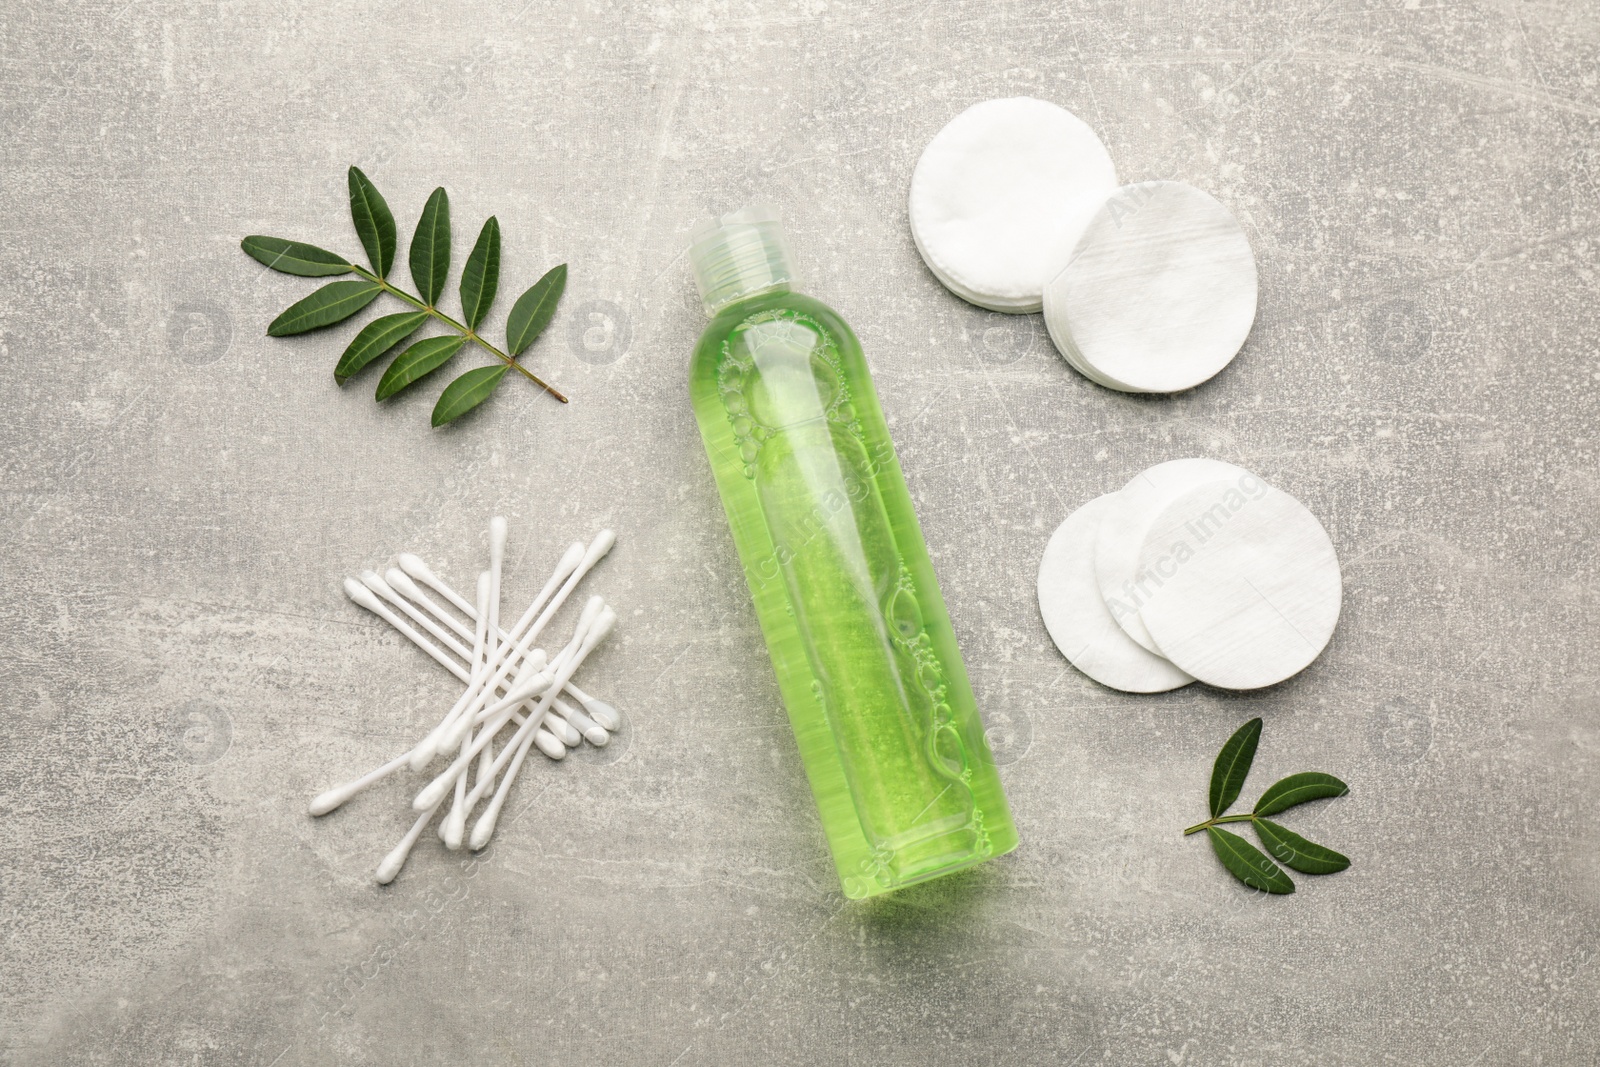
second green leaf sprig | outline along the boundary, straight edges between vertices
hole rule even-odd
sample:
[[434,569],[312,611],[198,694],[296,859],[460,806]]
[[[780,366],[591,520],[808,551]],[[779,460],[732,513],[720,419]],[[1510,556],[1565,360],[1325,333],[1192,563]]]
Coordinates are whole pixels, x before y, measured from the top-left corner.
[[1265,791],[1249,813],[1229,815],[1224,814],[1239,796],[1253,761],[1264,721],[1259,716],[1246,723],[1229,738],[1216,758],[1209,786],[1209,820],[1183,830],[1186,836],[1205,830],[1219,860],[1229,872],[1249,887],[1273,894],[1294,893],[1295,883],[1281,868],[1242,837],[1220,828],[1221,824],[1249,822],[1271,856],[1297,872],[1315,875],[1330,874],[1346,869],[1351,861],[1340,853],[1309,841],[1266,817],[1312,800],[1342,796],[1350,791],[1336,776],[1320,772],[1303,772],[1283,778]]
[[318,246],[255,234],[242,240],[242,250],[273,270],[306,278],[353,274],[361,279],[330,282],[285,310],[268,326],[268,336],[288,336],[333,325],[355,314],[387,292],[416,310],[381,316],[366,324],[345,350],[333,374],[339,385],[410,337],[431,317],[454,333],[412,342],[394,358],[378,383],[374,397],[382,402],[445,365],[469,342],[497,357],[499,364],[467,371],[448,385],[434,407],[430,423],[438,428],[486,402],[512,368],[565,404],[569,398],[516,361],[549,324],[566,284],[567,265],[555,266],[519,297],[508,316],[504,351],[477,332],[495,298],[499,281],[500,231],[496,217],[487,219],[465,264],[459,286],[462,321],[443,313],[437,305],[446,285],[450,262],[450,223],[448,195],[442,186],[428,198],[409,250],[410,273],[419,293],[410,294],[387,280],[397,252],[397,225],[385,200],[363,172],[352,165],[347,173],[352,219],[371,266],[370,271]]

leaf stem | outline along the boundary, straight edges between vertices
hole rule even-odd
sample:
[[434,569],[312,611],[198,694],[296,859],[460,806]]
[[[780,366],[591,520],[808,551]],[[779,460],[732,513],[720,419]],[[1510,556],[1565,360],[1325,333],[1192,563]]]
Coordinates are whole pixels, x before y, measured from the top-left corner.
[[1255,817],[1253,813],[1245,813],[1218,817],[1210,819],[1202,823],[1190,827],[1184,830],[1183,834],[1187,836],[1220,824],[1252,821]]
[[515,359],[484,339],[469,327],[429,305],[417,297],[402,290],[360,266],[352,264],[352,268],[356,274],[379,285],[381,289],[435,318],[487,351],[543,389],[562,403],[570,403],[569,398],[557,389],[528,370]]

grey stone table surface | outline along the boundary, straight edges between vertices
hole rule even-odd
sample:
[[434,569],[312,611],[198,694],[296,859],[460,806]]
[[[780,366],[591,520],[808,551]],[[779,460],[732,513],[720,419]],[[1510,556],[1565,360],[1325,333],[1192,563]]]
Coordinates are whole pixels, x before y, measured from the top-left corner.
[[[1,14],[0,433],[4,433],[0,776],[0,1058],[14,1064],[766,1063],[995,1064],[1594,1064],[1600,1044],[1600,714],[1596,683],[1600,7],[1590,0],[1071,0],[1063,3],[477,4],[12,0]],[[973,872],[860,906],[840,896],[686,399],[686,360],[702,321],[682,253],[693,222],[759,199],[784,210],[810,291],[844,311],[866,346],[1023,836],[1019,851]],[[1179,178],[1214,192],[1245,224],[1261,265],[1261,316],[1241,358],[1214,382],[1179,397],[1129,398],[1089,385],[1054,353],[1039,318],[990,315],[945,293],[922,267],[905,224],[906,183],[922,144],[970,102],[1024,93],[1062,103],[1101,132],[1124,180]],[[1088,683],[1049,644],[1033,592],[1046,538],[1070,510],[1154,462],[1187,454],[1228,458],[1295,493],[1326,523],[1343,559],[1347,599],[1335,641],[1312,669],[1270,691],[1127,697]],[[527,768],[493,846],[475,860],[426,838],[393,886],[376,887],[372,868],[409,824],[410,781],[392,780],[321,821],[305,815],[309,796],[395,754],[451,696],[451,680],[341,595],[340,578],[411,548],[465,585],[483,564],[485,521],[498,510],[512,520],[507,602],[526,601],[565,545],[610,524],[621,540],[589,585],[621,606],[621,629],[583,676],[629,715],[614,746]],[[564,408],[520,381],[454,429],[428,429],[434,386],[379,407],[370,373],[341,391],[329,374],[348,328],[291,340],[265,338],[266,323],[311,284],[263,270],[237,247],[248,232],[296,236],[358,255],[343,186],[351,162],[373,175],[408,232],[433,186],[450,188],[459,260],[489,213],[503,224],[507,292],[568,261],[569,295],[529,361],[574,397]],[[1267,726],[1248,796],[1280,774],[1316,767],[1346,778],[1354,792],[1287,820],[1352,856],[1351,870],[1268,900],[1241,888],[1182,827],[1202,817],[1211,756],[1230,731],[1256,713]]]

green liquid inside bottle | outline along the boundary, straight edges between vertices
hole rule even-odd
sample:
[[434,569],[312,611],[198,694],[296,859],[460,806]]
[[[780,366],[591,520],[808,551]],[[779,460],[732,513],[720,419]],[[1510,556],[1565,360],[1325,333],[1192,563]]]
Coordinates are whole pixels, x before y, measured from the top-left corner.
[[869,897],[965,868],[1014,849],[1017,836],[916,517],[858,341],[836,311],[790,289],[791,271],[776,216],[754,209],[697,229],[690,257],[711,320],[695,350],[689,379],[693,406],[844,892],[850,899]]

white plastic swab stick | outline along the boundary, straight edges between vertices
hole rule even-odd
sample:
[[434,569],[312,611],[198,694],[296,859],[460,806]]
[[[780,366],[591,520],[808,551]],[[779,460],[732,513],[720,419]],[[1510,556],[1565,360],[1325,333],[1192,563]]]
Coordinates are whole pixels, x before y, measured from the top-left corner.
[[604,747],[609,741],[609,733],[582,712],[558,696],[551,704],[555,711],[573,728],[594,746]]
[[[487,602],[480,601],[478,609],[481,618],[487,611],[487,624],[485,629],[490,657],[494,656],[500,643],[499,619],[501,598],[501,582],[504,558],[508,535],[507,523],[504,517],[497,515],[491,518],[489,526],[490,556],[490,593]],[[482,781],[494,757],[492,741],[479,755],[478,781]]]
[[[560,672],[546,689],[536,709],[541,715],[546,712],[560,688],[565,676],[570,676],[581,664],[585,657],[607,637],[616,625],[617,617],[611,609],[605,608],[591,627],[577,653],[560,668]],[[522,725],[496,761],[496,774],[501,769],[499,765],[509,762],[515,746],[522,744],[525,734],[530,733],[530,724],[538,721],[531,714],[529,719]],[[466,799],[469,804],[475,804],[485,790],[480,786],[475,786]],[[500,789],[508,789],[511,783],[509,778],[500,783]]]
[[[487,614],[486,609],[491,592],[492,579],[488,571],[479,574],[476,591],[479,620],[474,638],[473,680],[480,680],[486,666],[488,651]],[[453,805],[447,816],[439,824],[439,836],[448,849],[456,850],[460,849],[465,823],[465,813],[463,806],[466,791],[464,775],[457,780]]]
[[514,654],[503,647],[499,651],[503,654],[493,681],[481,689],[467,709],[440,738],[440,748],[447,750],[459,743],[460,735],[469,728],[478,710],[490,701],[494,689],[512,670],[516,655],[525,655],[544,627],[558,610],[584,575],[608,553],[615,541],[615,534],[608,529],[601,531],[588,548],[578,566],[568,577],[543,611],[521,636],[514,648]]
[[393,881],[406,861],[410,852],[426,825],[437,809],[436,805],[418,816],[412,827],[397,845],[380,863],[375,874],[376,882],[385,885]]
[[470,668],[472,657],[472,651],[435,623],[430,616],[418,610],[407,600],[394,591],[382,577],[372,570],[361,571],[360,579],[364,585],[401,612],[427,632],[442,646],[452,652]]
[[[481,849],[488,841],[531,741],[531,737],[523,737],[528,728],[525,724],[512,739],[514,763],[501,780],[492,802],[474,826],[470,841],[472,849]],[[607,607],[589,629],[579,650],[561,669],[562,674],[570,675],[582,661],[615,627],[617,616]],[[537,706],[541,709],[547,708],[560,690],[561,673]],[[475,797],[484,790],[481,784],[468,794],[468,803],[475,803]],[[502,752],[496,763],[505,762],[507,752]]]
[[316,796],[309,805],[309,813],[313,816],[320,816],[331,812],[354,796],[401,767],[407,762],[410,753],[406,753],[353,781],[326,791]]

